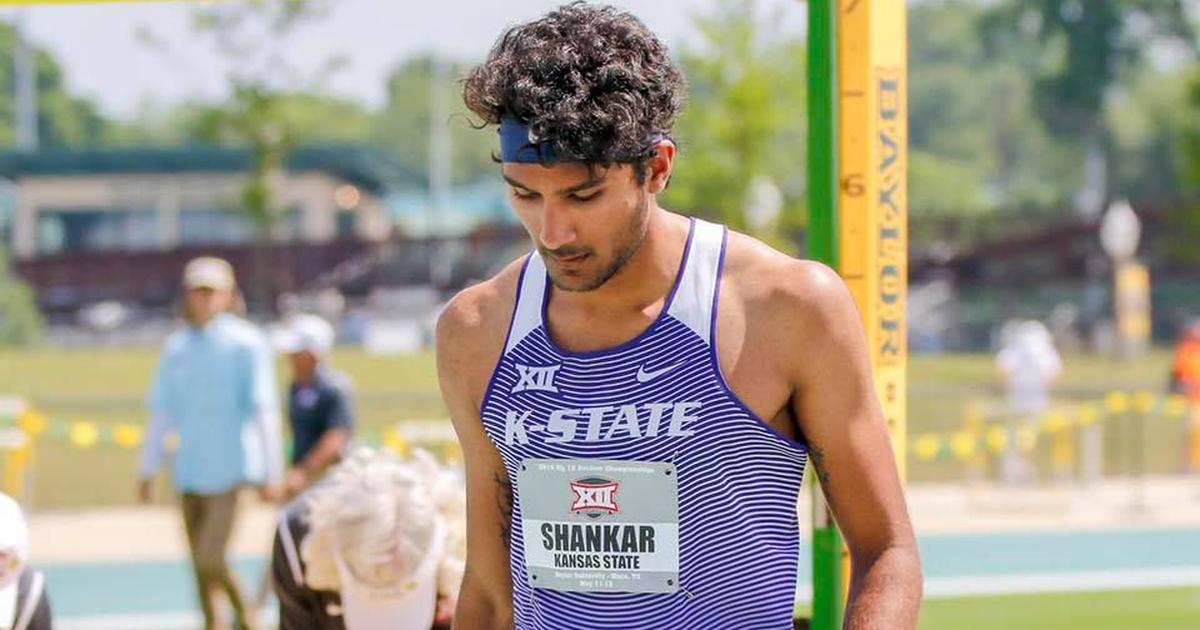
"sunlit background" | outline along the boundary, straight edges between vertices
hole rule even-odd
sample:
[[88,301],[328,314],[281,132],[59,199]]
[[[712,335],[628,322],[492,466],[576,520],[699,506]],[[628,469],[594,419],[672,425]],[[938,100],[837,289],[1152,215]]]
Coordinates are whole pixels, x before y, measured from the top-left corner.
[[[269,328],[294,311],[316,312],[334,323],[339,341],[332,362],[355,379],[359,440],[400,450],[423,446],[452,462],[457,454],[436,386],[430,344],[437,309],[455,291],[487,276],[528,248],[496,174],[494,133],[471,127],[456,81],[484,56],[503,26],[534,18],[557,4],[540,0],[408,2],[386,0],[290,1],[268,3],[143,3],[0,8],[0,409],[3,482],[29,511],[34,564],[45,571],[60,628],[198,628],[182,539],[169,499],[150,507],[135,506],[136,459],[146,418],[142,403],[160,345],[178,321],[179,275],[187,259],[212,253],[234,263],[253,320]],[[909,501],[925,560],[928,596],[921,628],[1181,629],[1200,627],[1200,329],[1189,343],[1184,333],[1200,316],[1200,3],[1193,0],[911,0],[909,5]],[[663,206],[729,224],[801,257],[807,232],[805,3],[786,0],[644,0],[622,2],[667,41],[690,82],[690,104],[675,133],[682,150]],[[250,582],[260,576],[274,514],[256,505],[243,519],[234,547]],[[806,609],[810,577],[804,563],[797,610]]]

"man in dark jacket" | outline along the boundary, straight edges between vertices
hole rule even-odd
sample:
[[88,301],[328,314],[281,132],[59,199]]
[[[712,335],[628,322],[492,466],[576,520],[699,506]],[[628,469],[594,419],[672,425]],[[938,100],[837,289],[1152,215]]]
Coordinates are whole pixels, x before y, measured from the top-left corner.
[[292,457],[286,477],[286,488],[289,498],[297,495],[320,478],[326,469],[341,459],[352,435],[354,421],[350,379],[330,365],[328,357],[336,337],[332,326],[321,317],[310,314],[297,314],[290,317],[285,327],[278,331],[275,338],[276,347],[287,356],[293,378],[288,391],[288,413],[293,441]]

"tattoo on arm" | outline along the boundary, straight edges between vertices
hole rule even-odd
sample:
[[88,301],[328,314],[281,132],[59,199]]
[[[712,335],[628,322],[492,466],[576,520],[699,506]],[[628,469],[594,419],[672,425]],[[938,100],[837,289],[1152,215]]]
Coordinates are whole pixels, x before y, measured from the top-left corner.
[[507,475],[503,473],[498,472],[494,475],[494,479],[497,485],[497,503],[502,515],[501,536],[502,542],[507,549],[510,545],[511,535],[511,517],[513,501],[513,492],[511,482]]
[[828,496],[829,489],[830,475],[824,466],[825,454],[822,448],[814,444],[810,443],[809,448],[810,457],[822,488]]

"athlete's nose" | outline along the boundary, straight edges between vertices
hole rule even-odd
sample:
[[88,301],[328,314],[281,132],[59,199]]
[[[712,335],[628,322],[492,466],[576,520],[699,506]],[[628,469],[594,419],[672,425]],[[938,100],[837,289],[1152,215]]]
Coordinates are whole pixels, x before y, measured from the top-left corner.
[[543,247],[553,250],[573,243],[577,237],[568,208],[547,203],[543,208],[541,226],[539,237]]

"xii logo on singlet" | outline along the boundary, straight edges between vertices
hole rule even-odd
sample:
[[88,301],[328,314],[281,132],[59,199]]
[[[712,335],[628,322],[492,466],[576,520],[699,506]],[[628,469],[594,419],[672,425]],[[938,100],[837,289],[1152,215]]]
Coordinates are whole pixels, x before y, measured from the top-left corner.
[[518,374],[518,382],[510,392],[515,393],[526,391],[536,391],[559,392],[554,383],[555,377],[562,365],[534,366],[519,364],[515,364]]
[[573,498],[570,510],[573,513],[582,513],[591,518],[597,518],[603,515],[617,512],[616,493],[618,489],[619,483],[606,478],[596,477],[589,477],[570,482]]

